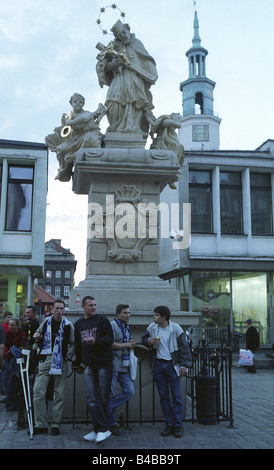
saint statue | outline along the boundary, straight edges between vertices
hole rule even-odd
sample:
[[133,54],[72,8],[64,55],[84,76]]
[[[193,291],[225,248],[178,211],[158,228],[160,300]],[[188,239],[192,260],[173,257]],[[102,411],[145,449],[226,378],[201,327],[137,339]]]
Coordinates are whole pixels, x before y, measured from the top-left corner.
[[158,77],[155,60],[149,54],[144,47],[141,41],[136,38],[131,32],[128,24],[123,24],[119,19],[111,29],[115,39],[106,47],[99,43],[96,47],[101,51],[97,57],[97,64],[96,69],[100,86],[106,85],[109,87],[106,98],[107,116],[109,123],[108,132],[127,133],[131,133],[147,135],[151,118],[151,111],[154,107],[152,101],[152,95],[149,88],[155,83]]

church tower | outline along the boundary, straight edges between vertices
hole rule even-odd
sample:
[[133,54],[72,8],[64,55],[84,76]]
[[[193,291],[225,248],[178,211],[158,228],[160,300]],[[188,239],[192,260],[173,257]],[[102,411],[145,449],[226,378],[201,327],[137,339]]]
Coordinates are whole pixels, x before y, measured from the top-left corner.
[[195,9],[194,20],[194,36],[192,40],[192,46],[186,53],[189,65],[189,78],[180,84],[180,89],[183,99],[183,122],[179,134],[180,141],[184,146],[186,150],[218,150],[220,145],[219,138],[219,127],[222,120],[214,115],[213,103],[214,99],[213,95],[215,82],[207,78],[206,73],[206,58],[208,51],[201,46],[201,39],[199,35],[199,24],[197,11]]

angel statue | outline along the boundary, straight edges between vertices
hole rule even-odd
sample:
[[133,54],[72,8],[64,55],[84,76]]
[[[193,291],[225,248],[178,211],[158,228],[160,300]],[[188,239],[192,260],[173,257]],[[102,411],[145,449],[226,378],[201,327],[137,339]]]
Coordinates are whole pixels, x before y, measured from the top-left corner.
[[[151,148],[165,149],[173,151],[177,155],[177,159],[178,165],[182,166],[184,159],[184,147],[179,141],[176,129],[180,128],[182,124],[182,116],[178,113],[173,113],[169,115],[162,115],[151,123],[151,128],[150,135],[152,139],[152,143]],[[177,176],[169,185],[172,189],[176,189],[175,182],[179,180]]]
[[102,140],[103,136],[100,131],[99,123],[106,113],[106,109],[103,104],[99,104],[98,109],[94,112],[87,111],[83,109],[85,102],[84,96],[74,92],[69,101],[72,107],[72,112],[62,115],[61,126],[54,129],[54,133],[47,136],[45,141],[51,151],[55,152],[60,166],[56,178],[63,182],[69,181],[72,175],[73,166],[76,158],[76,152],[81,149],[86,148],[100,148],[102,145]]

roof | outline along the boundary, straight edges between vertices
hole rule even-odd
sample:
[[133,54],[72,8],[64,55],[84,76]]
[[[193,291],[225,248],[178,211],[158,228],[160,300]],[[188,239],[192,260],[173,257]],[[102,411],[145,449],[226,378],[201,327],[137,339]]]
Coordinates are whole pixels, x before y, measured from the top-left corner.
[[48,149],[47,145],[43,143],[32,142],[16,141],[12,140],[8,140],[0,139],[0,148],[16,148],[27,149],[25,148],[40,149],[44,150]]
[[59,253],[67,254],[71,254],[70,249],[66,249],[61,246],[61,240],[53,239],[52,239],[46,242],[46,252],[49,252],[49,249],[53,248],[53,251],[55,251]]
[[56,299],[54,296],[47,292],[39,286],[36,283],[34,286],[34,292],[38,300],[41,300],[42,303],[53,303]]

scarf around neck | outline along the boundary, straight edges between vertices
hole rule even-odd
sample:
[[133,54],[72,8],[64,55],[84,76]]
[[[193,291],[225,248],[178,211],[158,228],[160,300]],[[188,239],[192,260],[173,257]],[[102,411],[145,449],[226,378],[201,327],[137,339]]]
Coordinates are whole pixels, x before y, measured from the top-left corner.
[[62,352],[62,344],[63,338],[64,328],[67,322],[64,316],[61,321],[59,329],[55,339],[54,345],[52,350],[52,331],[51,324],[53,317],[51,315],[47,323],[46,331],[44,337],[43,346],[41,354],[46,355],[52,355],[51,368],[48,375],[62,375],[62,365],[63,361]]
[[[124,325],[119,318],[116,318],[115,320],[120,328],[122,332],[123,336],[123,341],[124,343],[128,342],[131,338],[131,333],[130,328],[128,324],[125,327]],[[123,366],[128,367],[130,364],[130,355],[129,348],[126,348],[122,349],[122,364]],[[129,338],[128,340],[127,330],[128,330]]]

